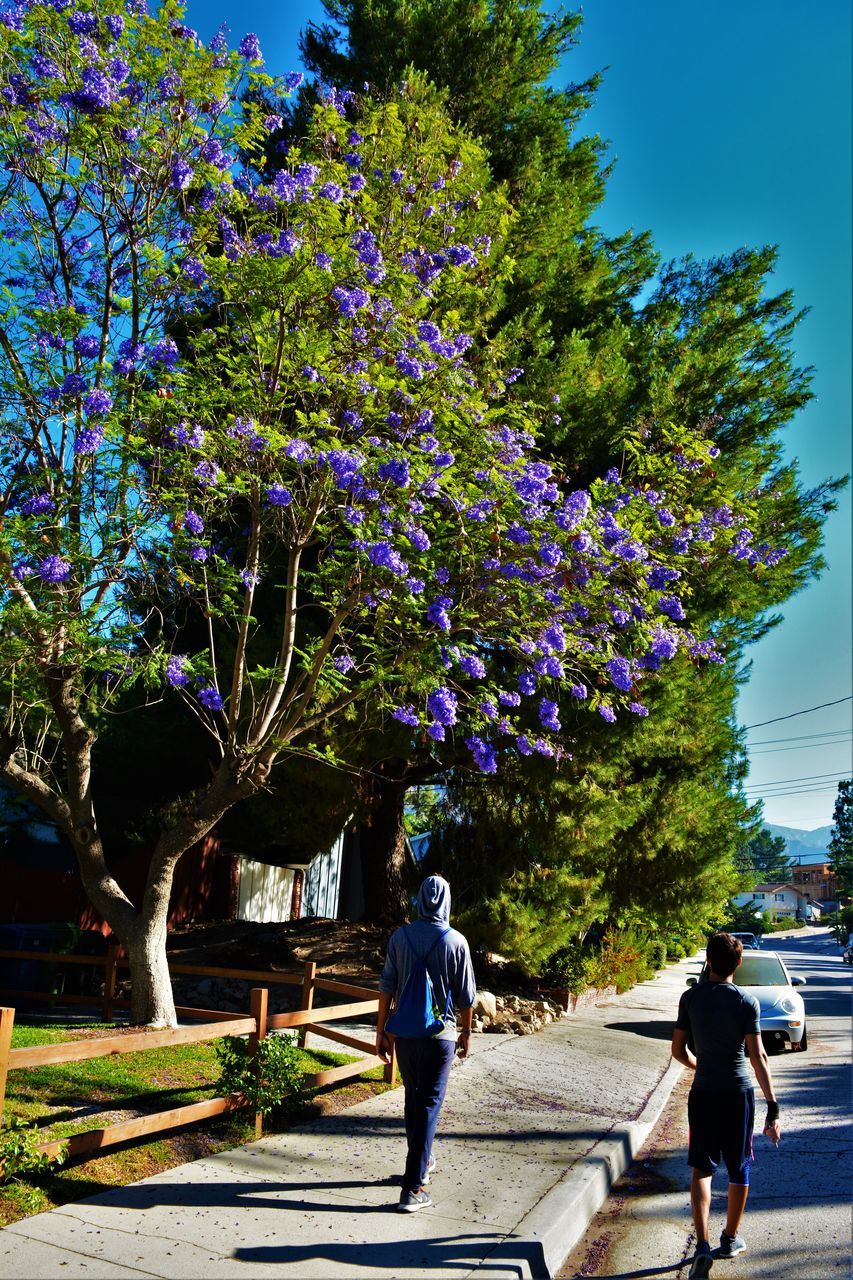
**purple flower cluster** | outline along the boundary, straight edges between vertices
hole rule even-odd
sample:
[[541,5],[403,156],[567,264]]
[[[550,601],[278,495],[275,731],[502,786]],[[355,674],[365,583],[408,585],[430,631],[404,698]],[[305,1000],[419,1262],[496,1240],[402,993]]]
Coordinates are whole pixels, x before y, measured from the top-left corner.
[[54,585],[65,583],[71,576],[72,570],[70,562],[56,554],[51,554],[41,560],[37,570],[39,576],[45,584]]
[[24,500],[20,505],[20,511],[23,516],[38,516],[50,514],[56,510],[56,502],[48,492],[40,492]]
[[198,700],[206,709],[214,711],[218,711],[222,709],[224,705],[224,701],[220,693],[213,685],[209,684],[199,689],[197,695]]
[[458,699],[454,692],[446,687],[438,687],[427,697],[427,708],[434,721],[441,725],[449,727],[456,723],[458,712]]
[[189,676],[184,670],[187,660],[186,655],[172,655],[167,661],[165,669],[165,677],[168,683],[173,687],[185,687],[189,682]]

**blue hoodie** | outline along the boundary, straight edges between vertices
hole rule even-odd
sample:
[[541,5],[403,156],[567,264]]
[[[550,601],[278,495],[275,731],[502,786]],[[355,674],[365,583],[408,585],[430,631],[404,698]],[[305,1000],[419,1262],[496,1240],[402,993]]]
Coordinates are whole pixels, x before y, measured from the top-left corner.
[[417,897],[418,919],[397,929],[389,940],[386,961],[379,982],[380,991],[397,996],[402,990],[414,964],[416,951],[418,956],[425,955],[441,932],[447,934],[433,949],[427,960],[427,968],[431,978],[439,1007],[445,1009],[448,992],[452,995],[450,1017],[440,1039],[456,1039],[455,1010],[472,1006],[476,996],[476,985],[467,941],[462,934],[449,927],[450,905],[450,886],[441,876],[429,876],[422,882]]

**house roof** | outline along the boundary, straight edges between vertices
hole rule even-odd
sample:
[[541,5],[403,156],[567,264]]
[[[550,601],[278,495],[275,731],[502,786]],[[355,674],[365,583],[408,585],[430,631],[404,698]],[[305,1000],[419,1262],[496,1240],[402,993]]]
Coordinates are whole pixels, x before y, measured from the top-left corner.
[[789,889],[800,896],[804,896],[799,887],[789,882],[778,882],[780,883],[761,884],[757,885],[752,891],[753,893],[764,892],[762,893],[773,892],[779,892],[780,890]]

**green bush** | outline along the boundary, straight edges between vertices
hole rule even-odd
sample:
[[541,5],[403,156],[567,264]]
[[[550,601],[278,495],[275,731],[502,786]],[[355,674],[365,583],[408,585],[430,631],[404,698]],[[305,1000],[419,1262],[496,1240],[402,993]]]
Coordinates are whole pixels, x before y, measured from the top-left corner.
[[772,922],[766,927],[765,932],[773,933],[793,929],[805,928],[807,923],[803,920],[798,920],[793,917],[783,916]]
[[1,1182],[16,1181],[21,1176],[43,1173],[63,1163],[68,1150],[66,1144],[55,1157],[36,1150],[43,1134],[37,1126],[20,1118],[14,1117],[0,1127],[0,1165],[2,1169]]
[[661,940],[655,939],[648,944],[647,953],[648,964],[655,970],[660,970],[667,964],[667,946],[665,942]]
[[587,964],[588,986],[602,988],[614,985],[620,994],[636,984],[654,975],[647,956],[648,943],[639,940],[633,930],[609,930],[601,940],[598,952],[590,957]]
[[291,1035],[270,1035],[260,1042],[256,1057],[250,1057],[247,1040],[237,1037],[224,1037],[215,1047],[222,1071],[217,1087],[224,1093],[243,1093],[251,1109],[265,1115],[274,1110],[297,1111],[304,1099],[302,1056]]
[[545,982],[556,987],[565,987],[574,995],[580,994],[587,986],[588,959],[579,944],[571,944],[554,951],[546,962],[541,976]]

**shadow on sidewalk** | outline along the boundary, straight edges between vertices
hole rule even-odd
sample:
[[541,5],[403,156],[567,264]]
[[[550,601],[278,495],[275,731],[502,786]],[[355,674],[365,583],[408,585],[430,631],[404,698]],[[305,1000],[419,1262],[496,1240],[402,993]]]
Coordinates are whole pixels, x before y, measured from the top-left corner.
[[605,1024],[605,1029],[631,1033],[662,1041],[671,1042],[674,1019],[662,1021],[627,1022],[623,1021]]
[[468,1235],[437,1237],[412,1241],[404,1240],[384,1242],[330,1242],[325,1244],[260,1246],[235,1249],[231,1256],[236,1261],[258,1265],[313,1263],[320,1257],[333,1265],[364,1267],[367,1274],[374,1275],[383,1270],[398,1271],[405,1268],[426,1272],[449,1269],[469,1272],[478,1266],[506,1273],[507,1280],[523,1280],[527,1277],[545,1278],[549,1273],[545,1267],[540,1244],[533,1242],[502,1239],[498,1233],[476,1233]]

